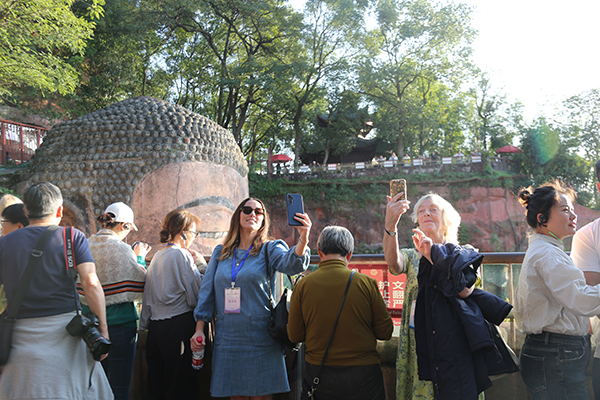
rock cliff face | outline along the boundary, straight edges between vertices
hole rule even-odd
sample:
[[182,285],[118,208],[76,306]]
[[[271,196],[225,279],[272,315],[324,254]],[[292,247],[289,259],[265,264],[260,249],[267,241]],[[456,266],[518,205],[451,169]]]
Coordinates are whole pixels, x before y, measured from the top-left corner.
[[[414,205],[419,197],[430,191],[434,191],[450,201],[455,207],[462,217],[460,239],[462,243],[469,243],[483,252],[524,252],[527,248],[527,236],[530,231],[525,221],[525,209],[520,205],[516,196],[508,190],[500,188],[473,187],[466,188],[457,195],[452,193],[447,187],[412,187],[412,192],[417,195],[408,197]],[[337,212],[330,212],[317,202],[305,198],[305,207],[314,224],[311,234],[311,248],[316,248],[317,236],[326,225],[339,225],[347,227],[354,235],[359,248],[377,251],[383,241],[385,208],[385,193],[382,193],[382,204],[365,207],[357,207],[351,204],[337,207]],[[288,226],[284,201],[267,204],[272,218],[272,235],[277,238],[282,238],[289,244],[296,243],[295,229]],[[400,244],[408,247],[412,247],[411,232],[413,225],[409,215],[404,215],[398,227]],[[582,227],[588,223],[600,217],[600,211],[590,209],[576,204],[575,209],[578,216],[578,226]],[[570,251],[570,239],[565,240],[566,249]]]

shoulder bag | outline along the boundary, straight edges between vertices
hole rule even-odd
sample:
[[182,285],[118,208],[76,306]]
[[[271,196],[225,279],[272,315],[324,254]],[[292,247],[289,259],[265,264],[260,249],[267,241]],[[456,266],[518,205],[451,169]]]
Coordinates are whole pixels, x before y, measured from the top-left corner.
[[[269,263],[269,242],[265,243],[266,248],[265,255],[265,260],[267,271],[267,280],[269,288],[269,293],[270,297],[269,302],[269,307],[271,311],[271,314],[267,329],[271,337],[285,347],[297,351],[297,344],[291,342],[287,332],[287,325],[289,316],[287,304],[287,288],[285,288],[277,305],[273,308],[272,303],[273,297],[273,293],[271,285],[271,281]],[[287,275],[293,289],[294,285],[289,275]]]
[[59,226],[52,225],[47,228],[34,249],[31,253],[28,263],[18,286],[14,297],[5,312],[0,315],[0,366],[6,365],[11,351],[13,329],[17,319],[17,315],[34,272],[35,268],[43,254],[43,250],[49,238]]
[[320,381],[319,377],[322,369],[331,344],[333,339],[334,335],[345,300],[355,271],[352,271],[345,290],[335,321],[327,346],[324,353],[323,359],[318,371],[313,380],[312,385],[307,378],[304,378],[302,384],[301,400],[308,400],[315,399],[315,392]]

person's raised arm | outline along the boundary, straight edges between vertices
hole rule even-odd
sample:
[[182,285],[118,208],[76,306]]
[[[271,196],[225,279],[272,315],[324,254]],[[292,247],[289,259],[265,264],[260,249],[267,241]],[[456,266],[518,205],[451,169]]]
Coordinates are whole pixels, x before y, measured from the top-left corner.
[[406,200],[400,200],[400,198],[403,194],[401,191],[392,198],[387,196],[388,202],[386,207],[385,226],[385,231],[383,237],[383,247],[385,259],[388,266],[391,271],[396,274],[402,273],[404,270],[404,257],[399,251],[398,246],[397,225],[402,215],[409,209],[410,201]]
[[103,289],[96,273],[95,264],[90,262],[87,262],[77,265],[77,270],[80,277],[81,284],[84,291],[87,303],[92,312],[98,317],[99,323],[99,331],[105,338],[109,339],[108,329],[106,317],[105,300]]
[[308,246],[310,230],[312,226],[312,223],[307,213],[296,213],[294,219],[303,224],[300,226],[295,226],[299,234],[299,240],[296,246],[295,251],[296,255],[303,256]]

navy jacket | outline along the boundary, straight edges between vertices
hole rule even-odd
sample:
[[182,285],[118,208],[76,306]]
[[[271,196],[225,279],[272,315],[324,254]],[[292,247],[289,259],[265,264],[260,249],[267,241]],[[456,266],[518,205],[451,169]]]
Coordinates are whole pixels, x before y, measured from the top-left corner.
[[472,287],[477,280],[476,271],[483,259],[482,255],[473,250],[452,244],[432,246],[431,256],[433,264],[422,256],[418,276],[419,289],[415,314],[415,334],[419,379],[433,381],[437,400],[453,399],[468,400],[477,398],[479,393],[492,385],[488,375],[512,372],[518,370],[505,348],[498,348],[505,346],[495,329],[487,321],[499,325],[513,307],[509,304],[486,291],[475,289],[468,299],[460,299],[457,295],[466,287]]

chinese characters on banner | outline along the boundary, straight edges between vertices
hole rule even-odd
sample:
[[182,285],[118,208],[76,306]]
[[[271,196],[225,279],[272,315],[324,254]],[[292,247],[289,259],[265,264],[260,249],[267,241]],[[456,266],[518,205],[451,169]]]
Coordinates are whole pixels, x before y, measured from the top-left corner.
[[404,296],[406,274],[392,275],[388,270],[386,264],[370,264],[352,263],[350,266],[352,270],[362,273],[377,280],[379,289],[386,304],[395,326],[400,326]]

